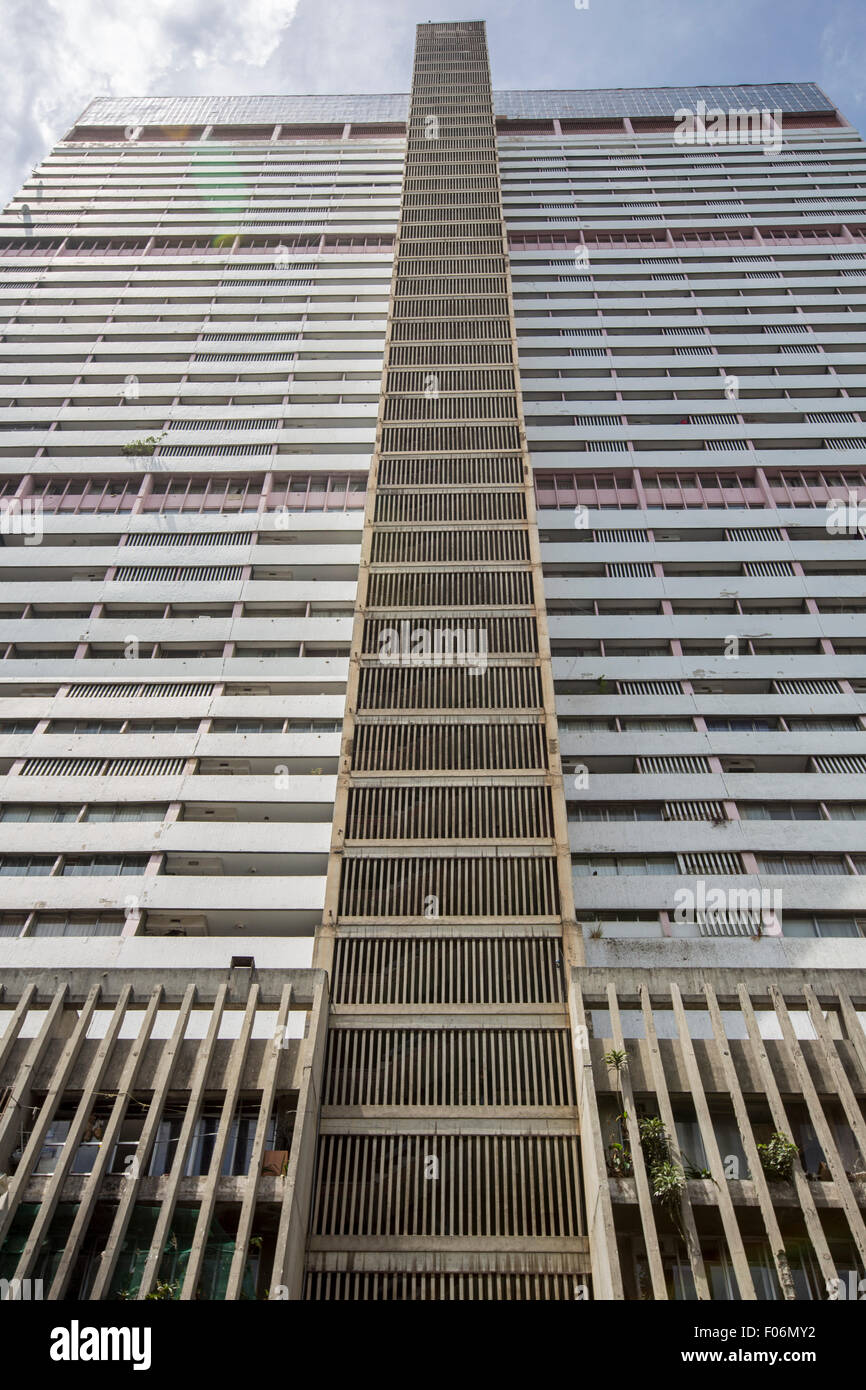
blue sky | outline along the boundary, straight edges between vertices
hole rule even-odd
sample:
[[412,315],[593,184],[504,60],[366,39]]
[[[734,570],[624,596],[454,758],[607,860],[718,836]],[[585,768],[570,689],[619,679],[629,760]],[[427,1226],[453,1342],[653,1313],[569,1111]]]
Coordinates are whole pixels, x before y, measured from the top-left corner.
[[587,9],[577,9],[573,0],[479,0],[479,4],[438,0],[2,0],[4,50],[0,62],[4,99],[0,113],[0,190],[4,203],[37,161],[95,95],[402,91],[408,87],[415,24],[426,20],[486,18],[495,88],[646,86],[802,80],[815,80],[857,127],[866,128],[866,2],[862,0],[589,0]]

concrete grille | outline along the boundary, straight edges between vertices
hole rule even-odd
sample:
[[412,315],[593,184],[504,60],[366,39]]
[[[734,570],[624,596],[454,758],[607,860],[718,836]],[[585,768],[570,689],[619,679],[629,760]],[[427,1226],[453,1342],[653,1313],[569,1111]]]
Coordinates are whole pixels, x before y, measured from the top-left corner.
[[[316,959],[332,970],[335,999],[308,1261],[308,1298],[395,1297],[396,1268],[412,1282],[404,1296],[448,1299],[480,1296],[488,1277],[506,1298],[570,1297],[566,1276],[585,1264],[571,1053],[560,1002],[562,961],[574,950],[570,877],[535,518],[517,380],[514,332],[484,29],[479,23],[419,26],[376,452],[371,470],[326,911]],[[421,1027],[387,1026],[380,1009],[414,1003],[450,1008]],[[504,1285],[496,1272],[506,1236],[513,1252]],[[337,1273],[361,1257],[373,1282]],[[444,1254],[462,1274],[458,1282],[435,1276]],[[545,1020],[501,1011],[533,1003]],[[397,1134],[376,1134],[378,1113]],[[541,1259],[549,1279],[530,1278]]]

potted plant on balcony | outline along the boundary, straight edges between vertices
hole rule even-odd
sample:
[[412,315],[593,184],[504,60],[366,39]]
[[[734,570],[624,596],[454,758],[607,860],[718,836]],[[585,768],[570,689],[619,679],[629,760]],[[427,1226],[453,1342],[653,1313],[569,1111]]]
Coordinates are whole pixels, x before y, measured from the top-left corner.
[[121,446],[121,452],[128,456],[152,456],[164,434],[148,436],[141,439],[130,441]]
[[793,1174],[793,1164],[799,1153],[797,1145],[784,1133],[778,1130],[773,1132],[768,1142],[756,1145],[762,1168],[768,1179],[772,1181],[790,1181]]

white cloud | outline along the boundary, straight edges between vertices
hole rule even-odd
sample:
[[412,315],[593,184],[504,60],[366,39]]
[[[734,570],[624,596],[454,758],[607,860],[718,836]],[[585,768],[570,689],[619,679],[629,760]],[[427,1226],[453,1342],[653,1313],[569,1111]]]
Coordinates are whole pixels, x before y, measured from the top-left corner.
[[[5,201],[26,175],[31,165],[60,137],[95,95],[126,96],[184,90],[184,77],[228,65],[238,74],[244,67],[261,68],[273,57],[299,5],[297,0],[127,0],[11,0],[4,18],[4,50],[0,71],[4,93],[0,176]],[[198,88],[201,79],[186,84]]]
[[846,3],[838,8],[821,33],[819,47],[821,64],[820,79],[830,98],[838,103],[843,113],[856,122],[860,117],[866,94],[866,14],[857,6]]

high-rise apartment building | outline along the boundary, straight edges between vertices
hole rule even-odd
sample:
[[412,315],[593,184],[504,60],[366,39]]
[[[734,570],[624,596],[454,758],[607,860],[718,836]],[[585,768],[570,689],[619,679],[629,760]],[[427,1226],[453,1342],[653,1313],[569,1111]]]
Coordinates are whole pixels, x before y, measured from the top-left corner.
[[70,1298],[497,1300],[840,1298],[855,1296],[866,1266],[866,841],[866,441],[866,146],[813,84],[613,91],[492,91],[483,23],[420,25],[409,96],[97,99],[33,174],[1,218],[0,709],[0,1278],[6,1295]]

